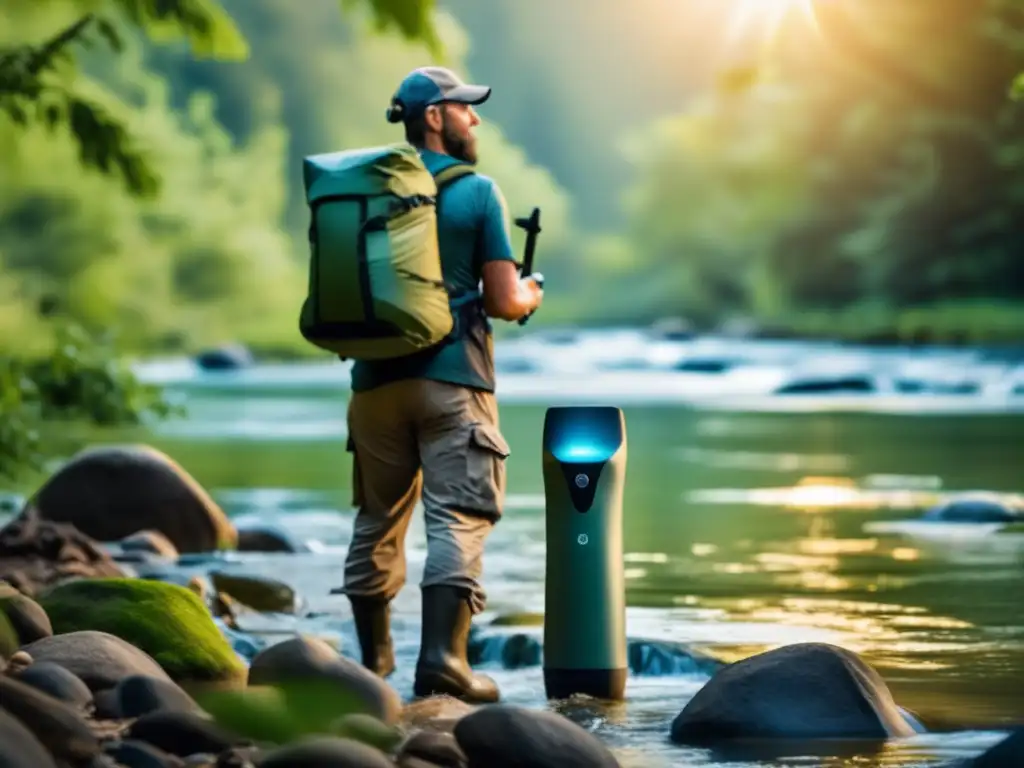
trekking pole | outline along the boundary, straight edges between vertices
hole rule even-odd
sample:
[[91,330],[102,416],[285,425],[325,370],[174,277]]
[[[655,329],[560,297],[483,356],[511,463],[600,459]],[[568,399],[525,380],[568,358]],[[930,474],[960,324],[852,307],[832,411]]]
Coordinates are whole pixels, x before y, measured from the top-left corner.
[[[526,231],[527,235],[526,239],[521,273],[522,277],[533,275],[533,264],[537,235],[542,231],[540,225],[540,209],[535,207],[529,217],[515,219],[515,224]],[[525,325],[533,312],[531,312],[517,321],[520,326]],[[543,276],[537,272],[535,279],[542,289],[543,286]]]

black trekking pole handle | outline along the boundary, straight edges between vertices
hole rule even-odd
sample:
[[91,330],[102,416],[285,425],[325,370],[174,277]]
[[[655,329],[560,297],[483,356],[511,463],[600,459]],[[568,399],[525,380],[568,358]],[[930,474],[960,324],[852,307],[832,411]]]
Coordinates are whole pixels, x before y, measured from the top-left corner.
[[[542,231],[540,225],[540,209],[535,207],[529,217],[515,218],[515,224],[526,231],[527,235],[524,250],[524,257],[522,265],[521,276],[526,277],[534,274],[533,265],[537,236]],[[524,326],[533,313],[532,311],[517,321],[520,326]],[[537,274],[535,278],[539,285],[543,287],[543,275]]]

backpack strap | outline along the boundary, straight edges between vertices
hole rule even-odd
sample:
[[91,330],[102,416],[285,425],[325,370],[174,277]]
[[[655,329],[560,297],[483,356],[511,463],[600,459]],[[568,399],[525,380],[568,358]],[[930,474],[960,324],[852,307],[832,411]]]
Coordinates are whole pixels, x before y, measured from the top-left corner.
[[473,166],[463,163],[459,163],[445,168],[434,175],[435,183],[439,192],[447,186],[462,177],[475,173]]

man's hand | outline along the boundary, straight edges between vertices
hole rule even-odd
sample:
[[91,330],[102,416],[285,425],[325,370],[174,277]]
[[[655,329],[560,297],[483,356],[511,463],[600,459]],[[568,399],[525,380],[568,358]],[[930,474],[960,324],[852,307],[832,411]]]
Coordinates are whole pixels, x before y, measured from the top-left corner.
[[504,260],[485,263],[483,270],[483,290],[485,311],[491,317],[513,322],[528,315],[539,307],[543,299],[543,290],[537,276],[519,277],[517,268],[514,262]]

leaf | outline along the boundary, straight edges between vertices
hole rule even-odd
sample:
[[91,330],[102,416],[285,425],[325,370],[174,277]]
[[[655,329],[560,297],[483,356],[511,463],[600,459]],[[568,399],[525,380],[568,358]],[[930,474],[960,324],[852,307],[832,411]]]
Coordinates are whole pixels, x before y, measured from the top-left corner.
[[407,40],[424,43],[433,54],[438,55],[442,54],[442,45],[433,22],[433,14],[436,0],[341,0],[342,12],[350,12],[359,7],[368,6],[373,16],[375,27],[380,32],[386,32],[395,29]]
[[78,96],[69,96],[67,110],[70,129],[78,144],[80,160],[85,165],[109,174],[119,175],[130,193],[142,198],[151,198],[158,194],[160,187],[159,179],[143,154],[134,148],[125,127],[98,105]]
[[1022,72],[1014,79],[1010,87],[1010,98],[1015,101],[1024,100],[1024,72]]
[[214,0],[113,0],[133,24],[146,32],[152,40],[162,42],[184,38],[189,41],[192,54],[197,57],[239,61],[247,59],[249,55],[248,43],[228,13]]
[[99,33],[107,42],[111,49],[117,52],[121,52],[124,47],[120,36],[115,27],[109,20],[100,18],[96,23],[97,29]]

